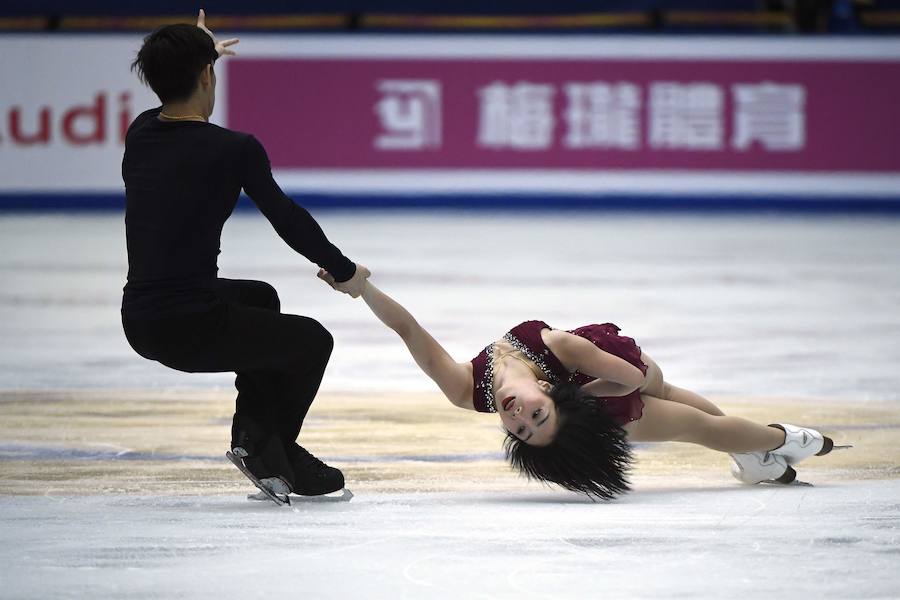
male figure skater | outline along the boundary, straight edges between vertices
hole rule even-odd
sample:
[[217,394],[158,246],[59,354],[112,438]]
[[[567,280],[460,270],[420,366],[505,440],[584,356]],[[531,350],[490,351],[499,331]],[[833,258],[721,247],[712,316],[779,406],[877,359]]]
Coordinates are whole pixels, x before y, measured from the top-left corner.
[[126,230],[129,267],[122,305],[123,328],[130,345],[142,356],[184,372],[235,372],[238,392],[230,447],[246,468],[272,492],[317,495],[333,492],[345,486],[342,472],[323,463],[295,442],[316,393],[334,345],[330,333],[314,319],[281,313],[276,290],[265,282],[217,278],[217,257],[222,229],[243,188],[289,246],[336,277],[342,291],[357,298],[370,272],[349,260],[329,240],[308,212],[285,196],[273,179],[264,147],[251,135],[230,131],[207,122],[214,108],[216,81],[214,64],[238,39],[217,42],[205,25],[202,9],[196,26],[183,24],[161,27],[146,37],[132,67],[160,98],[162,106],[139,114],[127,132],[122,169],[126,190]]

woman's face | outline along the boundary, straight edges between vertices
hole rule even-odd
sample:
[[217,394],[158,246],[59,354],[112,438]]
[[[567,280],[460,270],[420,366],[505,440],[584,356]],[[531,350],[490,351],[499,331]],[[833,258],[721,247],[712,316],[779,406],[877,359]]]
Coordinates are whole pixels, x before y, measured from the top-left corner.
[[552,442],[558,427],[558,414],[555,404],[548,394],[552,386],[549,382],[523,379],[506,384],[499,390],[495,399],[495,405],[505,428],[515,436],[531,445],[543,446]]

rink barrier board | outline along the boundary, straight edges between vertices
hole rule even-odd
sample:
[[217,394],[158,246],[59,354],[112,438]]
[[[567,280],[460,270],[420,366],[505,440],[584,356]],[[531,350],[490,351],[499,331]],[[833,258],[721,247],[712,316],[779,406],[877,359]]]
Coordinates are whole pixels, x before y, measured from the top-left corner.
[[[218,68],[220,89],[213,123],[256,134],[269,153],[275,178],[288,193],[315,207],[536,207],[540,197],[553,209],[564,207],[718,210],[778,209],[797,210],[895,210],[900,193],[900,124],[890,100],[900,92],[900,44],[893,38],[825,39],[635,36],[625,38],[552,36],[309,36],[252,34],[242,37],[240,54]],[[128,69],[142,38],[138,33],[110,35],[68,34],[15,34],[0,40],[1,78],[23,84],[0,88],[0,208],[18,208],[27,199],[35,209],[121,207],[121,165],[125,132],[133,116],[158,102]],[[528,107],[540,107],[554,127],[506,127],[520,96]],[[779,119],[778,140],[759,128],[757,108],[767,115],[774,93],[795,102]],[[694,98],[710,111],[690,127],[682,127],[682,100]],[[521,130],[535,135],[548,130],[544,147],[508,133]],[[412,107],[429,117],[414,127],[403,117]],[[598,128],[597,114],[611,118],[618,125]],[[70,69],[72,64],[92,64],[89,70]],[[289,82],[293,95],[285,102],[283,93]],[[590,103],[597,93],[602,111]],[[738,208],[721,206],[732,199]]]

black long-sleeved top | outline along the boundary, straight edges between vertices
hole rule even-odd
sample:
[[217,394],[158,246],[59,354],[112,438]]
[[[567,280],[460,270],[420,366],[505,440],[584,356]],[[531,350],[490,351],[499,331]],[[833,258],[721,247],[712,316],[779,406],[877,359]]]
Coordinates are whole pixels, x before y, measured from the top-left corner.
[[126,190],[126,231],[129,268],[122,304],[122,315],[136,317],[192,312],[204,308],[215,301],[211,287],[217,275],[217,263],[222,228],[235,206],[242,188],[271,223],[278,234],[291,248],[330,272],[339,282],[351,279],[356,266],[330,243],[320,227],[308,212],[285,195],[273,179],[269,161],[263,146],[252,136],[199,121],[166,122],[158,118],[160,108],[141,113],[127,131],[122,169]]

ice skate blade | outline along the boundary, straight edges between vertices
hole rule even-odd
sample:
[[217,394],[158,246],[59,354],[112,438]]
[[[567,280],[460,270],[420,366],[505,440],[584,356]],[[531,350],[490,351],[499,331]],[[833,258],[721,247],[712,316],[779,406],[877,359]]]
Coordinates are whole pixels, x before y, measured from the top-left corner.
[[815,456],[822,456],[826,455],[835,450],[852,448],[853,446],[849,444],[841,445],[835,445],[832,439],[827,436],[824,438],[825,442],[822,449]]
[[802,481],[795,479],[788,483],[785,483],[774,480],[767,480],[759,483],[773,486],[784,487],[800,486],[803,487],[814,487],[812,483]]
[[[315,496],[299,496],[295,495],[288,498],[288,502],[299,503],[305,503],[314,502],[318,503],[327,502],[348,502],[355,496],[349,489],[345,488],[339,493],[337,492],[330,494]],[[266,494],[260,492],[256,494],[249,494],[247,497],[248,500],[259,501],[266,501],[271,499]]]
[[246,499],[255,501],[268,502],[272,501],[272,499],[266,492],[260,491],[255,494],[248,494]]
[[340,492],[336,492],[329,494],[314,496],[295,496],[295,500],[299,502],[348,502],[353,498],[354,494],[347,488],[343,488]]
[[225,456],[259,489],[261,494],[268,500],[270,500],[279,506],[290,505],[290,497],[287,495],[279,496],[268,489],[248,470],[241,459],[236,456],[230,451],[225,452]]
[[277,499],[276,501],[268,492],[261,491],[254,494],[248,494],[247,499],[249,500],[267,502],[274,502],[280,506],[286,505],[290,507],[291,501],[289,495],[281,496],[275,495]]

